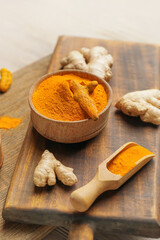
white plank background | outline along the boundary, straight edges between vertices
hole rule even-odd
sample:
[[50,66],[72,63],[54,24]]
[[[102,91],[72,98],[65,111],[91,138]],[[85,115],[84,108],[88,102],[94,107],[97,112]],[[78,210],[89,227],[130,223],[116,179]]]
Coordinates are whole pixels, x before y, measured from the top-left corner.
[[52,52],[58,36],[64,34],[91,37],[96,37],[110,39],[143,42],[160,44],[160,13],[159,15],[160,4],[160,0],[79,0],[23,0],[0,0],[0,67],[6,67],[14,71]]
[[[160,0],[75,0],[5,0],[0,0],[0,68],[5,67],[13,71],[17,70],[32,62],[37,60],[51,53],[52,52],[59,35],[71,35],[119,40],[142,42],[149,43],[160,44]],[[50,239],[60,240],[67,239],[67,230],[59,228],[49,235],[44,240],[52,240]],[[113,236],[109,235],[105,236],[96,236],[96,239],[117,240],[143,240],[147,238],[123,236]]]

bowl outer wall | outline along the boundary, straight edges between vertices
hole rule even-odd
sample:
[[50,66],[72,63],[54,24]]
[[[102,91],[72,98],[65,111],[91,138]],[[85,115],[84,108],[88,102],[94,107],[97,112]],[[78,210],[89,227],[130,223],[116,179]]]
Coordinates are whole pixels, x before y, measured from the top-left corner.
[[[105,126],[107,122],[110,108],[112,101],[112,90],[108,83],[96,76],[92,74],[83,71],[73,70],[62,70],[54,72],[45,75],[38,80],[31,88],[29,95],[29,103],[31,110],[31,118],[34,128],[43,136],[53,141],[64,143],[74,143],[84,141],[90,139],[98,134]],[[89,80],[95,80],[103,85],[107,93],[108,99],[108,103],[106,107],[99,115],[99,119],[95,121],[91,119],[86,119],[78,121],[60,121],[48,118],[40,114],[35,108],[32,102],[32,96],[34,92],[41,82],[47,78],[53,75],[64,75],[66,74],[74,74],[80,77],[85,78]]]

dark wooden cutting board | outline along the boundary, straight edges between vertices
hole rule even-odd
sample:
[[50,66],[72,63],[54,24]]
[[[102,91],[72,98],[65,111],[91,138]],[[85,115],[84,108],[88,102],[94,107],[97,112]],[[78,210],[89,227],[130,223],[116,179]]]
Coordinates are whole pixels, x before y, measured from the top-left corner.
[[[45,139],[34,130],[30,122],[27,133],[17,161],[16,168],[13,175],[3,212],[4,219],[12,221],[60,226],[71,226],[72,222],[77,221],[88,223],[100,230],[113,231],[120,233],[124,233],[155,237],[160,236],[159,217],[160,202],[159,185],[160,179],[159,175],[160,169],[159,155],[160,145],[160,129],[155,126],[141,122],[139,118],[134,118],[126,116],[116,110],[114,106],[117,99],[129,91],[142,90],[152,88],[160,88],[159,83],[159,47],[152,45],[95,39],[63,36],[59,38],[48,72],[60,69],[60,59],[64,56],[71,50],[83,47],[92,47],[96,45],[101,45],[108,49],[114,58],[113,73],[113,77],[110,82],[113,92],[113,102],[109,119],[107,126],[98,136],[91,140],[76,144],[62,144],[53,142]],[[156,157],[131,179],[119,189],[115,191],[109,191],[101,195],[86,213],[77,213],[72,207],[69,200],[71,192],[76,189],[85,184],[93,178],[97,167],[101,162],[122,145],[128,141],[133,141],[147,148],[156,154]],[[48,149],[53,152],[58,159],[68,166],[73,167],[79,181],[75,186],[71,187],[63,186],[59,181],[54,187],[36,188],[33,183],[33,173],[44,149]]]

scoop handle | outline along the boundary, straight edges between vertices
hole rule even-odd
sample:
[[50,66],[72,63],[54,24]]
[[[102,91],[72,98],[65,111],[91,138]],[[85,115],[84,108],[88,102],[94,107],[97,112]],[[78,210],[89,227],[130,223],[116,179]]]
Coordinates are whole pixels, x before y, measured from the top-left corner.
[[70,199],[71,203],[76,210],[80,212],[83,212],[87,210],[92,204],[99,195],[105,191],[111,189],[110,187],[110,183],[106,181],[99,181],[98,178],[98,174],[96,174],[96,175],[90,182],[78,189],[71,193]]
[[89,224],[87,223],[82,223],[74,222],[71,227],[69,233],[69,235],[68,240],[93,240],[94,238],[94,234],[93,230]]

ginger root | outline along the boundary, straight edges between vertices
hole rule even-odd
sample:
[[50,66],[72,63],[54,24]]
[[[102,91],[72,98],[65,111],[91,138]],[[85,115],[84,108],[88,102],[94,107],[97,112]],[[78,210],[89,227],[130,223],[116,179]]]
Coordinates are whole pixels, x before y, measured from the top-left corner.
[[156,89],[151,89],[147,90],[131,92],[127,94],[120,98],[120,100],[116,103],[115,107],[119,109],[125,114],[131,116],[140,116],[141,120],[145,122],[149,122],[152,123],[156,125],[160,125],[160,90]]
[[62,68],[67,69],[72,69],[87,70],[87,65],[85,61],[85,59],[82,54],[78,51],[74,50],[76,51],[72,51],[68,54],[69,55],[65,57],[61,60],[61,64]]
[[113,64],[113,58],[108,52],[106,49],[100,46],[96,46],[90,49],[86,48],[82,48],[78,51],[72,51],[65,57],[61,60],[61,64],[62,68],[67,69],[76,69],[83,70],[96,75],[101,78],[106,79],[104,80],[108,81],[111,79],[112,75],[111,68]]
[[0,91],[2,92],[6,92],[8,90],[12,83],[12,73],[8,70],[4,68],[2,68],[0,72],[1,73],[0,86]]
[[73,185],[77,182],[77,178],[73,172],[73,169],[65,166],[59,161],[55,158],[53,154],[47,150],[45,150],[40,161],[35,169],[34,174],[34,180],[33,178],[34,184],[38,187],[43,187],[47,185],[47,184],[51,186],[56,184],[56,176],[64,185],[71,186]]
[[94,101],[89,95],[89,93],[93,91],[96,86],[98,85],[98,82],[96,81],[94,81],[89,84],[85,86],[81,85],[80,83],[75,80],[71,80],[70,82],[70,86],[71,90],[72,91],[74,95],[74,99],[78,102],[81,107],[93,120],[97,120],[99,118],[97,109],[96,105]]

